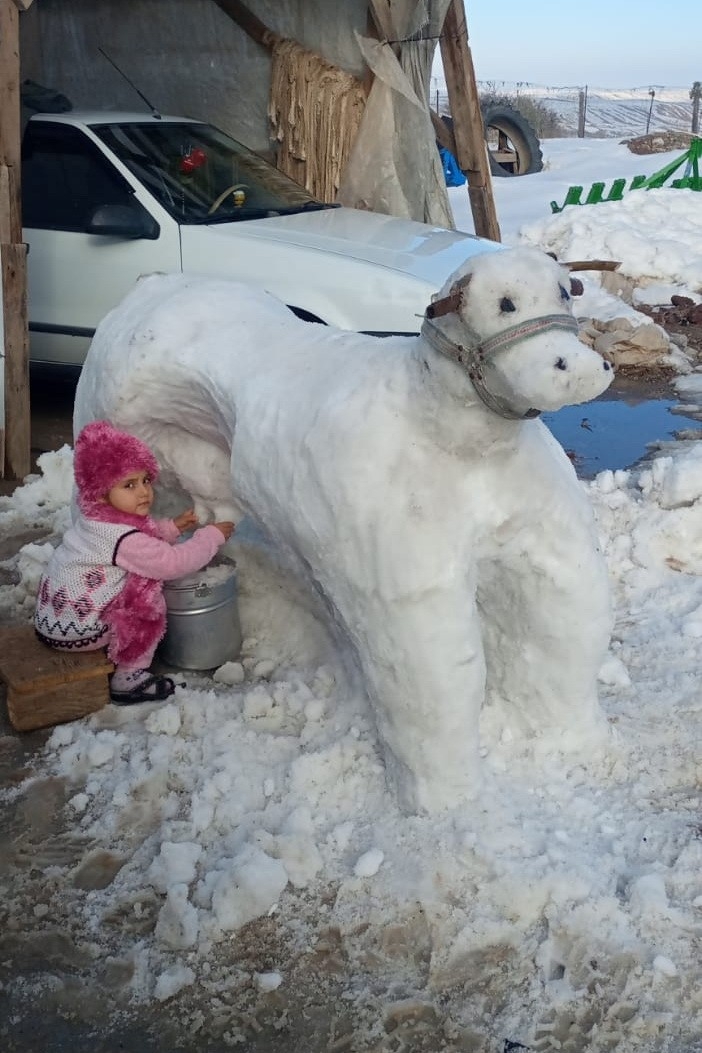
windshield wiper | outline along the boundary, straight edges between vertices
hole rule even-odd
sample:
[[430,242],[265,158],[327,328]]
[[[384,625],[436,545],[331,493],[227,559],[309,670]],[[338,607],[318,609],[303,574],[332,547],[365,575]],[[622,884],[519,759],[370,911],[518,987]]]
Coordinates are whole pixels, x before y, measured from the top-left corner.
[[334,203],[324,203],[313,201],[304,204],[285,207],[275,210],[275,214],[282,215],[286,215],[297,214],[303,212],[316,211],[332,209],[342,207],[338,204]]

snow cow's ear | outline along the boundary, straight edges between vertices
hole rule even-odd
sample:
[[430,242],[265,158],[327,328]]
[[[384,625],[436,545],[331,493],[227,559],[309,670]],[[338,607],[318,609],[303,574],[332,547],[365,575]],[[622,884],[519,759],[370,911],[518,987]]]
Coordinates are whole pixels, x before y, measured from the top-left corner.
[[443,297],[433,300],[428,306],[426,310],[426,314],[429,319],[434,319],[445,315],[451,313],[459,314],[463,304],[463,295],[469,284],[471,279],[471,274],[469,273],[458,280],[452,285],[447,295]]

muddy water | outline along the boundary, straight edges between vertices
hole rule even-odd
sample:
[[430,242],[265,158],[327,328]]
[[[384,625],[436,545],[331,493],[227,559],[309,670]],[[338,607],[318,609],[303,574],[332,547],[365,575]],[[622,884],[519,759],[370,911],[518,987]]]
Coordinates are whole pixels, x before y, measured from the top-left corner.
[[566,407],[556,413],[545,413],[542,418],[569,455],[580,477],[587,479],[606,469],[630,468],[650,454],[659,442],[670,441],[678,437],[702,437],[702,423],[693,406],[685,407],[669,384],[618,379],[603,396],[587,404]]

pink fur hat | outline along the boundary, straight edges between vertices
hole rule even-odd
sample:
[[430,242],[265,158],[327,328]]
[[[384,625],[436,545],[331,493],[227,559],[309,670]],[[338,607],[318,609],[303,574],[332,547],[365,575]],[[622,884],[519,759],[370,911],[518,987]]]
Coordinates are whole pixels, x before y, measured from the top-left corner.
[[95,504],[100,502],[116,483],[133,472],[146,471],[155,482],[159,471],[157,462],[152,452],[140,439],[126,432],[116,429],[108,421],[94,421],[83,428],[76,440],[74,451],[74,474],[78,492],[79,505],[84,512],[90,511]]

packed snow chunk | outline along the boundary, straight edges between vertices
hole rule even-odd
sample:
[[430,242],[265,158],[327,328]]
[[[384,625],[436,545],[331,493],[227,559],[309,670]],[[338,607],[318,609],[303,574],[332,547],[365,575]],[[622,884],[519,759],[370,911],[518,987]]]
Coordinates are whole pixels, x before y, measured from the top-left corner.
[[43,544],[29,543],[21,548],[18,558],[17,567],[20,578],[24,588],[36,595],[41,577],[46,570],[47,565],[54,551],[53,546],[48,543]]
[[282,984],[283,978],[279,972],[275,971],[255,974],[256,985],[261,992],[266,993],[276,990]]
[[614,687],[627,687],[631,686],[631,680],[628,672],[623,662],[616,656],[610,654],[601,667],[598,678],[600,683]]
[[[404,811],[433,813],[466,805],[480,789],[480,717],[485,699],[518,740],[548,730],[582,751],[582,743],[605,742],[607,729],[597,699],[597,676],[611,631],[608,579],[590,504],[569,460],[538,415],[599,396],[613,380],[609,363],[579,340],[567,270],[541,251],[519,248],[478,254],[463,262],[428,306],[419,336],[385,338],[304,323],[269,293],[235,282],[178,274],[145,276],[98,328],[79,381],[75,406],[76,428],[103,417],[147,440],[160,462],[162,482],[190,492],[194,504],[226,519],[248,515],[329,617],[329,626],[353,653],[371,703],[388,781]],[[265,690],[280,664],[247,640],[242,647],[242,665],[258,682],[245,698],[244,717],[258,731],[289,730],[288,706]],[[316,699],[330,698],[334,680],[318,674],[311,686]]]
[[73,451],[67,444],[58,450],[42,453],[37,459],[37,466],[42,474],[31,478],[23,486],[18,488],[13,498],[13,503],[18,510],[35,516],[38,508],[45,512],[62,509],[70,503],[73,484]]
[[260,831],[257,838],[260,847],[276,858],[281,860],[285,867],[289,881],[296,888],[306,888],[322,868],[323,861],[314,838],[315,828],[311,813],[307,807],[300,807],[292,812],[284,822],[280,833],[274,836],[264,831]]
[[354,867],[354,875],[358,877],[370,877],[375,875],[379,870],[384,860],[384,853],[379,848],[374,848],[369,850],[359,857]]
[[658,459],[665,462],[665,472],[659,484],[658,501],[662,508],[671,509],[692,504],[702,497],[702,446],[696,443],[679,456],[674,458]]
[[649,873],[637,878],[632,885],[630,899],[632,911],[637,914],[643,915],[666,915],[668,911],[668,899],[664,879],[659,873]]
[[219,667],[213,674],[213,679],[215,682],[233,686],[243,683],[245,679],[245,671],[243,665],[239,662],[230,661]]
[[178,706],[171,704],[160,706],[146,717],[145,725],[152,734],[162,734],[173,737],[177,735],[181,727],[181,718]]
[[86,758],[91,767],[100,767],[112,761],[126,743],[124,735],[107,730],[99,733],[87,746]]
[[68,805],[78,813],[85,811],[89,803],[89,797],[84,793],[80,793],[69,799]]
[[676,966],[671,959],[663,955],[657,955],[654,959],[652,964],[655,971],[666,977],[671,978],[677,976],[678,971]]
[[271,718],[277,710],[278,716],[275,723],[282,718],[282,710],[277,701],[265,687],[261,686],[248,691],[244,700],[243,713],[244,717],[249,720],[256,720],[260,718]]
[[253,674],[255,678],[269,680],[276,669],[276,664],[273,660],[267,659],[263,659],[255,664],[253,668]]
[[200,844],[189,842],[162,842],[158,856],[154,859],[147,873],[147,880],[161,893],[167,892],[170,887],[177,884],[190,884],[196,876],[196,865],[203,849]]
[[154,989],[154,996],[157,1001],[163,1002],[173,997],[186,987],[192,985],[195,981],[195,973],[187,966],[176,964],[159,976]]
[[698,638],[702,637],[702,607],[698,607],[682,619],[682,632],[685,637]]
[[184,884],[177,884],[170,887],[167,894],[166,900],[159,913],[155,929],[155,938],[162,946],[175,950],[183,950],[194,946],[197,941],[199,926],[198,910],[188,901],[188,886]]
[[212,908],[215,920],[223,931],[236,931],[249,922],[268,913],[276,903],[288,882],[288,875],[282,862],[268,855],[255,845],[247,844],[234,859],[220,861],[220,874],[215,883],[212,895]]

